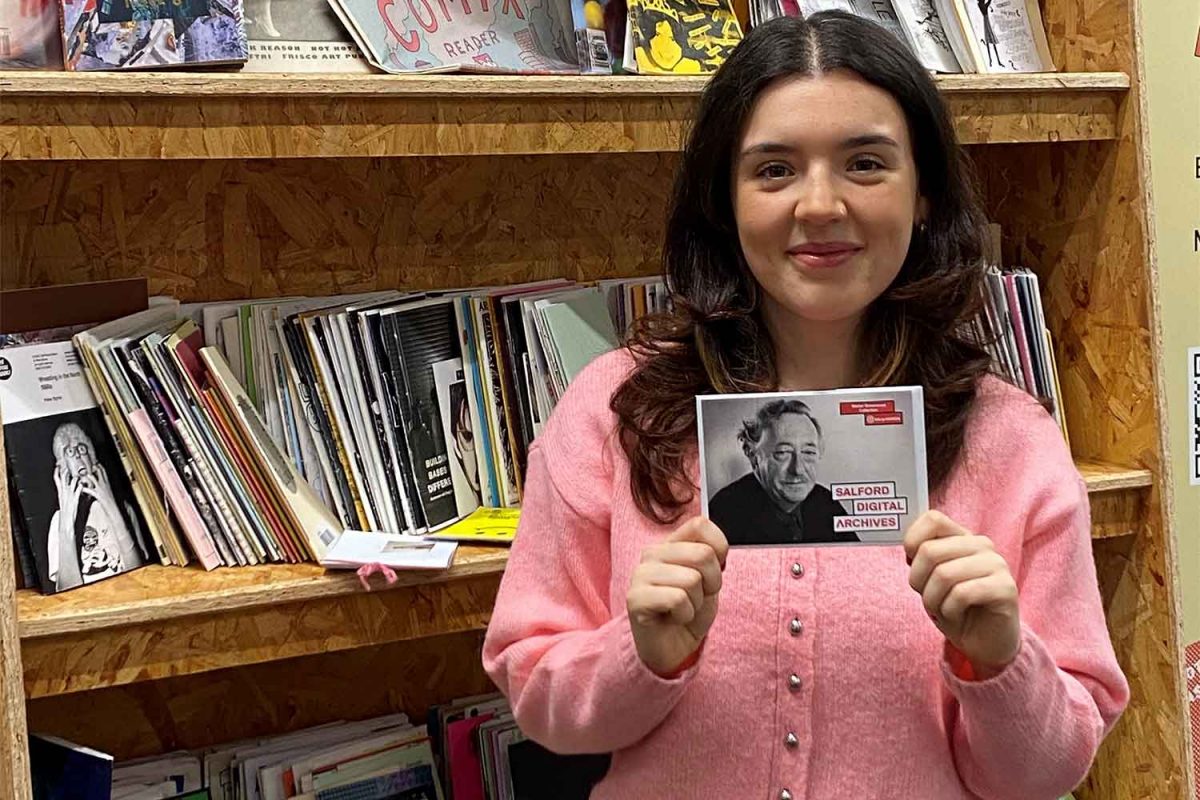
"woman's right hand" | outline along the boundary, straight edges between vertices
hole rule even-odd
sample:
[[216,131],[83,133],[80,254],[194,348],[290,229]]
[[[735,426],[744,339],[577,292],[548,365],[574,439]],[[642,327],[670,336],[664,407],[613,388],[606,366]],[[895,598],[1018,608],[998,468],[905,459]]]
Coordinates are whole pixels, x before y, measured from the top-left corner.
[[627,610],[638,655],[649,668],[660,676],[670,676],[696,652],[716,617],[724,567],[729,545],[723,532],[706,517],[696,517],[686,521],[662,542],[644,549],[639,566],[635,567],[627,597]]

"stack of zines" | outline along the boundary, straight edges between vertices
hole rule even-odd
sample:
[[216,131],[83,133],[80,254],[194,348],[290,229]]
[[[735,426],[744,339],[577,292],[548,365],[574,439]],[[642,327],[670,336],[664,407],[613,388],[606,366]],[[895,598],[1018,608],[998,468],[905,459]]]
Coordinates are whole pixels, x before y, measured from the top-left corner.
[[730,0],[512,0],[495,9],[468,4],[440,5],[435,16],[426,5],[380,3],[374,0],[107,0],[102,3],[58,0],[31,5],[23,0],[0,0],[0,67],[64,69],[74,71],[193,68],[214,65],[243,65],[255,72],[364,72],[372,68],[393,73],[457,72],[539,74],[610,74],[623,71],[663,74],[701,74],[715,71],[743,37]]
[[[215,566],[325,560],[327,550],[349,530],[428,535],[484,507],[518,506],[527,449],[569,383],[593,357],[617,346],[617,331],[641,315],[668,307],[665,288],[658,280],[644,279],[584,286],[565,280],[439,293],[384,292],[323,298],[288,298],[181,306],[172,299],[81,332],[43,332],[10,337],[1,355],[11,378],[0,383],[14,532],[23,584],[50,593],[100,580],[150,563]],[[347,565],[331,555],[329,566]]]
[[983,343],[992,355],[996,370],[1035,397],[1049,401],[1051,412],[1066,438],[1067,429],[1052,339],[1045,320],[1037,275],[1025,268],[1002,269],[992,266],[987,273],[984,315],[973,321],[972,332],[978,342]]
[[[435,20],[410,3],[404,8],[371,0],[221,0],[116,0],[99,4],[59,0],[28,13],[23,2],[0,0],[0,31],[11,30],[6,54],[0,51],[0,66],[104,70],[195,67],[216,64],[244,64],[252,71],[364,71],[368,65],[392,73],[467,71],[512,73],[605,74],[622,71],[655,74],[710,74],[720,67],[744,36],[730,0],[520,0],[491,13],[477,13],[471,5],[441,6]],[[749,0],[749,25],[753,27],[779,16],[804,16],[827,10],[840,10],[877,22],[906,43],[929,70],[946,73],[1006,73],[1054,71],[1037,0]]]
[[425,725],[414,725],[403,712],[356,722],[335,722],[289,733],[217,745],[198,753],[182,752],[115,764],[109,755],[52,737],[31,737],[32,770],[36,786],[65,793],[46,796],[95,798],[99,800],[279,800],[393,800],[513,800],[517,798],[555,797],[559,800],[582,800],[607,768],[607,756],[561,756],[549,752],[525,736],[516,725],[507,702],[497,694],[462,699],[431,708]]
[[887,29],[907,45],[929,71],[941,73],[1005,73],[1050,72],[1054,69],[1037,0],[838,0],[750,0],[751,28],[778,16],[806,16],[823,11],[838,10],[868,19]]

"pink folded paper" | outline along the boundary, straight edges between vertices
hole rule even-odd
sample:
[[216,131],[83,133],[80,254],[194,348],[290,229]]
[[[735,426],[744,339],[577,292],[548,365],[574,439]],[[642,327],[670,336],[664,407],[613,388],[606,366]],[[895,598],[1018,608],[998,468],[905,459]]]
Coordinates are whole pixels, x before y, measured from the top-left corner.
[[367,592],[372,590],[368,577],[377,572],[383,575],[388,585],[394,584],[397,580],[396,572],[387,566],[379,563],[370,563],[362,565],[357,571],[357,574],[363,587]]

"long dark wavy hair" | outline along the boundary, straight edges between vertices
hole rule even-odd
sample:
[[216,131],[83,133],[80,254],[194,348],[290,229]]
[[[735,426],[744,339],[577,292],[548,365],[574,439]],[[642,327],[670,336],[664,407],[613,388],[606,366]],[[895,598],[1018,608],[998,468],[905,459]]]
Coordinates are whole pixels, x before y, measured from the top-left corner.
[[732,160],[757,97],[777,80],[845,69],[889,93],[904,111],[914,152],[920,193],[929,203],[924,229],[915,231],[907,256],[893,284],[866,310],[859,347],[862,386],[923,385],[930,487],[939,488],[957,462],[978,379],[990,369],[988,352],[960,332],[981,308],[985,225],[968,162],[958,145],[943,102],[930,76],[902,43],[876,24],[839,12],[824,12],[807,18],[778,18],[753,30],[708,84],[677,171],[663,252],[665,276],[675,305],[673,313],[642,318],[627,340],[637,365],[613,396],[611,407],[618,419],[620,440],[631,464],[631,492],[641,512],[663,524],[677,520],[697,489],[687,474],[687,462],[695,447],[695,395],[777,390],[778,380],[773,345],[759,310],[759,288],[741,253],[732,200]]

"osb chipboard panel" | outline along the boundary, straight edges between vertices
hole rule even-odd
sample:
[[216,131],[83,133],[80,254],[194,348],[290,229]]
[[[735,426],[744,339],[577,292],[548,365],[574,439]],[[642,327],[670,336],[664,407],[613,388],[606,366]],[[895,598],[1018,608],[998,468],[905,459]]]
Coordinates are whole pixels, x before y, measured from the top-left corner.
[[353,651],[308,657],[87,692],[32,700],[28,707],[30,731],[57,735],[113,754],[119,760],[183,749],[195,749],[252,736],[266,736],[338,720],[359,719],[405,711],[416,724],[422,724],[429,705],[496,690],[481,667],[482,632],[462,633]]
[[1147,493],[1143,490],[1110,492],[1090,495],[1092,539],[1105,539],[1113,537],[1138,536],[1145,536],[1147,531]]
[[7,159],[40,159],[320,157],[361,157],[399,155],[460,155],[661,151],[678,149],[697,97],[634,98],[618,100],[578,98],[522,98],[507,101],[488,97],[417,98],[269,97],[250,102],[238,97],[156,97],[42,98],[18,96],[5,98],[0,111],[0,153]]
[[490,617],[501,575],[489,574],[447,582],[262,606],[245,610],[192,616],[119,627],[22,640],[25,691],[28,698],[70,693],[309,655],[342,651],[457,632],[485,630]]
[[1081,72],[1111,70],[1132,72],[1132,59],[1133,45],[1130,14],[1131,5],[1140,0],[1041,0],[1043,20],[1052,57],[1057,71],[1064,72]]
[[0,173],[0,285],[11,288],[140,275],[149,277],[151,293],[169,293],[186,300],[336,293],[395,287],[419,288],[511,283],[565,275],[592,278],[653,272],[659,268],[661,237],[676,157],[668,155],[627,155],[417,159],[354,159],[254,161],[184,161],[166,166],[152,162],[9,162]]
[[[984,184],[990,215],[1003,226],[1005,263],[1033,267],[1039,275],[1047,319],[1054,339],[1072,446],[1076,456],[1145,467],[1160,475],[1160,417],[1156,399],[1155,350],[1150,327],[1150,273],[1146,263],[1140,163],[1132,137],[1119,142],[976,149],[973,153]],[[1077,795],[1082,800],[1183,798],[1182,763],[1184,737],[1169,530],[1164,524],[1161,496],[1153,489],[1148,495],[1138,535],[1097,544],[1096,555],[1112,638],[1133,692],[1131,705],[1105,744],[1088,779]],[[1106,508],[1100,525],[1120,530],[1129,507],[1116,505]]]
[[989,215],[1002,225],[1005,264],[1026,266],[1037,270],[1064,391],[1072,448],[1077,457],[1090,457],[1121,464],[1152,466],[1157,463],[1157,426],[1148,312],[1148,284],[1143,274],[1144,244],[1136,204],[1135,176],[1117,171],[1131,167],[1127,158],[1119,158],[1115,147],[1090,144],[980,148],[971,151],[983,183]]
[[[473,96],[388,98],[351,96],[308,97],[144,96],[0,95],[0,158],[6,160],[53,159],[83,160],[126,159],[283,158],[559,154],[670,152],[681,148],[700,96],[696,94],[629,98]],[[947,96],[956,132],[965,143],[1110,139],[1116,135],[1116,110],[1122,91],[1066,91],[1053,87],[1038,87],[1019,92],[952,93]]]
[[[315,563],[259,565],[206,571],[196,566],[186,568],[152,565],[129,572],[117,580],[102,581],[54,595],[43,595],[31,589],[18,592],[17,605],[20,637],[24,641],[85,631],[98,638],[110,631],[143,625],[160,626],[191,616],[231,613],[244,615],[258,613],[262,608],[287,603],[316,602],[337,602],[342,598],[363,593],[362,583],[353,570],[326,570]],[[405,587],[422,587],[429,593],[465,579],[501,575],[507,562],[507,548],[462,545],[457,549],[450,569],[433,571],[411,570],[397,572],[395,582],[386,585],[381,577],[371,580],[372,588],[390,592]],[[1096,479],[1111,483],[1113,472]]]
[[[14,554],[8,511],[9,507],[6,481],[0,478],[0,798],[22,798],[31,796],[24,696],[20,693],[22,666],[15,595]],[[6,463],[3,439],[0,435],[0,463]]]

